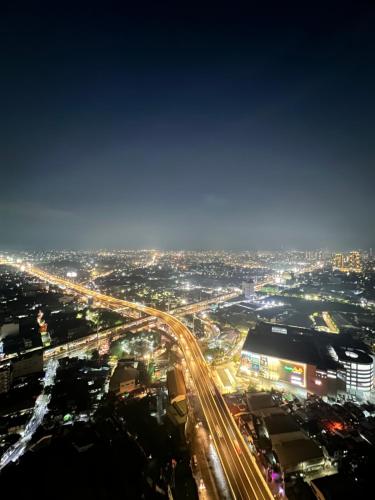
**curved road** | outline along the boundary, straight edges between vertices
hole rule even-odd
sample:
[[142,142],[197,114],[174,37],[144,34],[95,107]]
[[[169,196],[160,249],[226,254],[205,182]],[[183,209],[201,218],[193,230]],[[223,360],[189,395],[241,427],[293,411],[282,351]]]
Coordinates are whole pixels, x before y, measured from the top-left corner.
[[240,432],[221,394],[217,388],[196,339],[190,330],[179,320],[170,314],[159,310],[99,293],[80,285],[50,274],[38,268],[27,266],[22,266],[17,264],[16,267],[45,281],[67,288],[87,297],[93,297],[97,301],[107,307],[130,308],[161,319],[167,325],[171,328],[178,341],[186,361],[186,364],[196,388],[200,402],[232,493],[234,499],[250,499],[269,500],[273,497],[258,466]]

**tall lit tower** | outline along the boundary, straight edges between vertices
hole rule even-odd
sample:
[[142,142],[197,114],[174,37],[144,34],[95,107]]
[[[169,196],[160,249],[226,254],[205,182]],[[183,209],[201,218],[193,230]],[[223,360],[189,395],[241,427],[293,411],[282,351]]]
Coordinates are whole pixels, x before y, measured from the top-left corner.
[[51,342],[50,336],[48,332],[48,325],[45,320],[43,316],[45,315],[43,313],[40,309],[37,316],[37,320],[39,327],[39,332],[41,336],[42,342],[45,347],[49,346]]
[[338,253],[334,255],[333,262],[333,267],[337,269],[342,270],[344,269],[344,256],[342,253]]
[[349,267],[351,271],[357,272],[361,272],[362,270],[362,266],[360,253],[357,251],[351,251],[349,255]]
[[242,284],[242,290],[244,295],[246,299],[251,299],[254,297],[255,293],[255,287],[254,282],[250,281],[251,282],[247,282],[243,281]]

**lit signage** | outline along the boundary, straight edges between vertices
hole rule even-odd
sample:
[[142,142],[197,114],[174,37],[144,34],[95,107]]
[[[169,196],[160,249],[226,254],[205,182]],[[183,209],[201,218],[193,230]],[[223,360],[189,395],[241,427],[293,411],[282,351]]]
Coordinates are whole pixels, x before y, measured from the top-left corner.
[[294,366],[284,365],[284,370],[288,372],[290,372],[294,374],[303,374],[304,371],[302,367],[300,366]]
[[260,377],[270,380],[285,382],[302,387],[306,387],[306,365],[303,363],[297,363],[289,360],[272,357],[244,351],[241,358],[241,371],[247,373],[251,376]]
[[285,328],[273,326],[271,329],[272,332],[276,333],[287,334],[287,329]]

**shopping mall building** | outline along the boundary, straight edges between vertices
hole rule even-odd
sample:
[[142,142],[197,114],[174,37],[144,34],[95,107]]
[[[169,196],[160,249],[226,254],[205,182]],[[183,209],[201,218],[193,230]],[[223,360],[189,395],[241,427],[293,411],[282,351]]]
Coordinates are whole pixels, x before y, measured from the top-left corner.
[[241,355],[240,373],[253,379],[258,378],[271,383],[275,382],[275,387],[283,387],[288,390],[295,389],[308,393],[313,393],[323,397],[327,396],[336,398],[340,394],[351,394],[361,397],[367,395],[374,386],[374,359],[366,345],[346,335],[335,335],[297,327],[262,322],[257,324],[255,328],[250,330],[245,341]]

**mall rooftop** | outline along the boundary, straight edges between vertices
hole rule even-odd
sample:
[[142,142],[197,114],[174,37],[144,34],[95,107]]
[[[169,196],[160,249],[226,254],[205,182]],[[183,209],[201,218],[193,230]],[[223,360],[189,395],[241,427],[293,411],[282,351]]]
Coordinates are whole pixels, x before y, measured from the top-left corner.
[[312,365],[325,370],[331,369],[334,370],[338,368],[338,358],[342,361],[342,356],[347,357],[353,362],[355,357],[358,363],[364,363],[371,362],[367,347],[361,342],[354,339],[350,336],[346,334],[342,334],[336,335],[300,327],[265,322],[261,322],[256,325],[254,329],[250,329],[242,349],[244,351],[256,353],[273,357],[291,360]]

